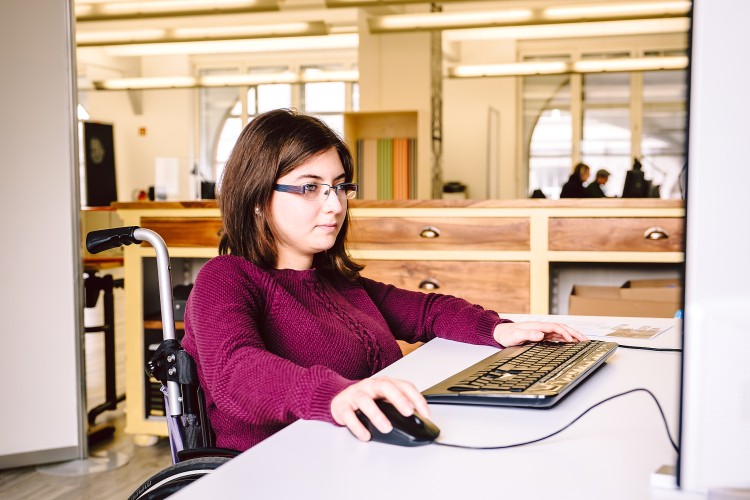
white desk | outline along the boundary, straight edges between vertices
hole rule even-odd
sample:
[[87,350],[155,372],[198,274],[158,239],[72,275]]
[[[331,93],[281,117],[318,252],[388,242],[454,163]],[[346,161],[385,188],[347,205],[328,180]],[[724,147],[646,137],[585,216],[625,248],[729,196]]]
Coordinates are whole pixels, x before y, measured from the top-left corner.
[[[315,421],[298,421],[172,497],[177,499],[234,498],[273,499],[299,498],[344,499],[457,499],[528,498],[623,499],[672,498],[672,492],[650,488],[650,475],[663,464],[675,464],[676,454],[668,440],[657,407],[648,395],[641,392],[621,397],[596,408],[563,433],[541,443],[507,450],[465,450],[432,445],[414,448],[359,442],[346,429]],[[675,352],[654,352],[619,348],[599,371],[550,410],[444,405],[431,404],[432,419],[441,429],[440,441],[470,445],[500,445],[528,440],[554,432],[596,402],[614,394],[638,387],[648,388],[658,397],[667,416],[672,436],[677,437],[680,354]],[[384,374],[413,381],[422,390],[494,352],[492,347],[470,345],[435,339],[385,370]],[[673,328],[650,341],[619,339],[621,344],[679,347],[679,328]]]

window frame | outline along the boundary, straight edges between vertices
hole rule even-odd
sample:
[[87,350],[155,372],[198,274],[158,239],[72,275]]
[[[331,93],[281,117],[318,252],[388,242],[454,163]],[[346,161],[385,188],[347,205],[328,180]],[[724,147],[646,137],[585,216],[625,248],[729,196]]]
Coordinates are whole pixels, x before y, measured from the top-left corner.
[[[217,156],[219,141],[225,125],[218,127],[214,137],[203,137],[210,131],[204,130],[204,100],[206,96],[205,90],[212,89],[200,89],[197,93],[197,110],[196,125],[198,137],[196,157],[200,159],[198,167],[200,174],[203,179],[220,183],[220,178]],[[195,72],[202,73],[214,71],[218,68],[228,73],[237,72],[262,72],[270,70],[278,70],[298,72],[311,68],[326,68],[349,69],[356,68],[356,62],[324,62],[317,64],[308,62],[279,65],[277,61],[273,64],[260,64],[248,65],[246,61],[237,61],[234,66],[226,64],[214,65],[198,65]],[[236,116],[231,114],[238,101],[241,103],[241,129],[257,114],[258,85],[233,86],[238,95],[233,105],[226,109],[222,122],[225,124],[227,119]],[[344,82],[344,110],[335,112],[317,111],[313,115],[342,115],[348,112],[357,110],[358,106],[353,97],[358,95],[356,87],[359,82]],[[291,86],[291,108],[305,112],[305,83],[285,84]],[[255,87],[256,114],[249,113],[247,99],[248,91]],[[204,152],[201,148],[210,148],[208,152]]]
[[[584,39],[519,41],[517,56],[519,61],[546,59],[551,57],[566,58],[573,61],[602,54],[626,53],[630,57],[641,57],[658,53],[673,55],[677,53],[687,53],[689,40],[687,34],[667,34],[661,35],[616,37],[612,39]],[[642,154],[641,142],[643,138],[644,120],[643,72],[630,72],[630,151],[631,157],[641,158]],[[571,141],[571,160],[570,171],[582,158],[581,146],[583,135],[583,74],[570,74],[570,110],[572,122]],[[523,78],[518,87],[517,103],[519,112],[517,113],[519,134],[517,147],[518,155],[518,178],[523,180],[519,188],[528,195],[531,188],[537,186],[530,186],[531,173],[530,166],[532,128],[527,136],[524,129],[525,111],[524,104],[525,98]],[[592,170],[596,170],[597,166],[592,165]]]

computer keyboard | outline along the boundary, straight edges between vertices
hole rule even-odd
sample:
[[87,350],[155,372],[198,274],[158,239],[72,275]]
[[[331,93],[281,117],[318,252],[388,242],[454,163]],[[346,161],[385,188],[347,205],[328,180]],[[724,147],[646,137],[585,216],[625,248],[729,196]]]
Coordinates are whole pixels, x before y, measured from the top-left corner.
[[586,341],[577,343],[563,343],[543,342],[507,348],[452,376],[423,393],[428,401],[458,404],[488,404],[492,405],[548,407],[555,403],[609,357],[617,347],[616,342]]

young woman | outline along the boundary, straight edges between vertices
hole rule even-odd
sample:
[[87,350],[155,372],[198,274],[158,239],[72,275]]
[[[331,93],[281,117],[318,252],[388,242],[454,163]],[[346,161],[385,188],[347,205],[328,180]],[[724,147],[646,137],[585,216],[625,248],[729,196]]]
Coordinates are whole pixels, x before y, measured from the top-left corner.
[[469,343],[507,346],[533,340],[578,341],[586,337],[566,326],[553,323],[512,323],[496,313],[451,296],[408,291],[359,276],[362,267],[349,259],[344,246],[348,225],[347,201],[356,194],[351,156],[343,141],[320,120],[288,110],[275,110],[256,117],[242,132],[225,169],[219,200],[224,230],[219,249],[221,255],[209,261],[198,274],[186,308],[184,347],[196,360],[218,446],[246,450],[299,418],[320,420],[348,427],[362,441],[371,438],[354,413],[359,408],[381,432],[388,432],[392,428],[373,400],[386,398],[405,416],[417,411],[427,417],[430,411],[420,392],[410,382],[373,375],[402,356],[396,338],[410,342],[430,340],[436,336]]

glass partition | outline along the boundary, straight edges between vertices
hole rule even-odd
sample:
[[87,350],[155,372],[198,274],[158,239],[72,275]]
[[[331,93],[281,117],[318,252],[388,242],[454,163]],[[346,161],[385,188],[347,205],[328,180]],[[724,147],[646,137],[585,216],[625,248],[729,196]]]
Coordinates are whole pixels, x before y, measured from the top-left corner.
[[607,196],[620,196],[625,180],[625,174],[632,164],[631,145],[631,73],[583,74],[582,97],[583,113],[581,149],[581,160],[591,167],[589,181],[593,181],[597,170],[604,169],[610,172],[609,181],[601,188]]

